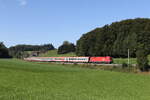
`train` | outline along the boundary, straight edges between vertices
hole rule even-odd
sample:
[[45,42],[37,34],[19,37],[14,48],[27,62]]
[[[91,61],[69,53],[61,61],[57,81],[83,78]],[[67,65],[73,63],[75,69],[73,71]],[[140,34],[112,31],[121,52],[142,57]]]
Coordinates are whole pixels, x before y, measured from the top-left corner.
[[42,62],[63,62],[78,63],[98,63],[109,64],[113,63],[113,61],[112,57],[108,56],[104,57],[33,57],[25,58],[23,59],[27,61]]

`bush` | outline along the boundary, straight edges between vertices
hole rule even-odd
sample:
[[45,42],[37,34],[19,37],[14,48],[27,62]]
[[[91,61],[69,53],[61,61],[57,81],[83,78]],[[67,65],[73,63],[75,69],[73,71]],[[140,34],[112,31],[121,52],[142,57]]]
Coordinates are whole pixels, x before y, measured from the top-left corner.
[[144,49],[140,49],[142,50],[138,50],[137,53],[137,60],[138,66],[141,71],[148,71],[149,66],[148,65],[148,59]]
[[122,68],[127,68],[128,66],[128,64],[126,63],[122,63]]

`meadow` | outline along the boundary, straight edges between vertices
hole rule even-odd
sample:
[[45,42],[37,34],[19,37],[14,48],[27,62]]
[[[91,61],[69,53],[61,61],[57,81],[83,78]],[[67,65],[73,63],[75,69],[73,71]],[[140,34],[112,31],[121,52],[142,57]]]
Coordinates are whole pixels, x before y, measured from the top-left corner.
[[26,62],[21,60],[13,59],[0,59],[0,100],[150,100],[150,94],[149,96],[150,90],[150,76],[148,75],[135,74],[129,73],[125,73],[109,71],[98,70],[94,69],[82,68],[81,69],[79,65],[68,65],[46,64],[36,63],[30,62]]
[[72,57],[77,55],[73,52],[65,54],[57,54],[57,50],[49,50],[49,51],[45,53],[40,55],[40,57],[58,57],[69,56]]

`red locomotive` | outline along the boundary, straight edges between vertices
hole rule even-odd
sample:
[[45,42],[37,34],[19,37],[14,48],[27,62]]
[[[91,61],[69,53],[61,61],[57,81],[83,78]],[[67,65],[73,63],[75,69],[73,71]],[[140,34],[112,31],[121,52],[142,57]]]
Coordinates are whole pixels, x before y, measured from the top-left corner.
[[109,64],[113,62],[112,57],[108,56],[104,57],[90,57],[90,58],[89,62],[96,63],[105,63]]
[[80,63],[104,63],[109,64],[113,62],[112,57],[108,56],[104,57],[33,57],[25,58],[24,60],[30,61],[43,62],[65,62]]

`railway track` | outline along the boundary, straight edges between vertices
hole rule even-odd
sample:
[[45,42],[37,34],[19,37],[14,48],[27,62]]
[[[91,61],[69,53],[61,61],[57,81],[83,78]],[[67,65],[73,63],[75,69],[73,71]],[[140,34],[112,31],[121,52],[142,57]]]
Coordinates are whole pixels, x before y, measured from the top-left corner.
[[[118,67],[123,65],[121,64],[105,64],[91,63],[77,63],[63,62],[50,62],[50,63],[63,64],[68,64],[81,65],[87,65],[100,66],[117,66],[115,67],[119,66]],[[131,66],[136,66],[136,64],[131,64]]]

